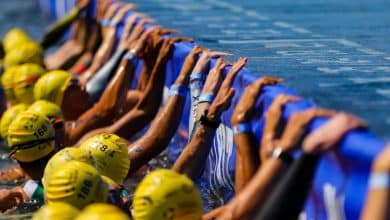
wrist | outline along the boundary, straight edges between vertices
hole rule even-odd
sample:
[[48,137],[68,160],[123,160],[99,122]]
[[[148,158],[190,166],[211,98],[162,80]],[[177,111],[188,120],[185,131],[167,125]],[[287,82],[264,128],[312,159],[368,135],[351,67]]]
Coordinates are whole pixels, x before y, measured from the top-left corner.
[[218,116],[213,113],[211,113],[207,110],[205,110],[202,114],[199,120],[200,124],[204,125],[204,126],[217,129],[218,128],[221,121],[220,120]]

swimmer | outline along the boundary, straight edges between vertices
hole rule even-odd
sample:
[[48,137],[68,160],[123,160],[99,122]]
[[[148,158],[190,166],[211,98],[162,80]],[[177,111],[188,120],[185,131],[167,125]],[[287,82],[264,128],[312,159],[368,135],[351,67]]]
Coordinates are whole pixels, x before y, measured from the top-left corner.
[[66,120],[66,141],[67,145],[72,145],[77,142],[80,137],[85,133],[90,130],[110,124],[118,115],[124,102],[130,82],[134,73],[136,58],[137,54],[142,53],[149,35],[155,29],[150,29],[150,31],[145,32],[142,36],[136,43],[129,45],[131,51],[127,53],[128,55],[121,60],[121,63],[115,74],[97,103],[93,105],[92,101],[85,89],[81,87],[77,79],[72,78],[70,74],[64,71],[53,71],[46,74],[37,82],[34,91],[34,96],[36,100],[45,99],[53,102],[61,106],[63,114]]
[[9,190],[4,190],[0,191],[0,206],[2,211],[9,209],[16,205],[22,204],[26,200],[31,199],[33,195],[25,192],[30,192],[31,184],[33,184],[35,189],[38,187],[43,176],[44,169],[48,161],[55,153],[56,148],[55,137],[55,130],[48,118],[40,114],[28,111],[20,112],[9,126],[7,140],[11,152],[10,157],[17,161],[19,165],[28,178],[32,180],[28,185],[18,186]]

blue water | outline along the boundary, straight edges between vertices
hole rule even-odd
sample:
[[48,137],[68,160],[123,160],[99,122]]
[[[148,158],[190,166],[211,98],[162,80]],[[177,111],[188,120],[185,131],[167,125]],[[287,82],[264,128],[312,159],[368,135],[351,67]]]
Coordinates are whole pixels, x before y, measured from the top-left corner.
[[302,96],[312,100],[320,106],[354,113],[366,120],[373,131],[384,138],[389,139],[390,118],[388,111],[390,102],[390,0],[359,0],[355,1],[339,0],[298,0],[294,1],[284,0],[261,1],[253,0],[241,1],[227,0],[136,0],[134,2],[140,6],[140,10],[152,16],[158,23],[170,28],[175,28],[181,30],[181,34],[193,37],[203,46],[216,50],[222,50],[232,52],[238,56],[245,56],[249,58],[248,69],[261,75],[270,75],[282,77],[286,79],[285,85],[294,89]]

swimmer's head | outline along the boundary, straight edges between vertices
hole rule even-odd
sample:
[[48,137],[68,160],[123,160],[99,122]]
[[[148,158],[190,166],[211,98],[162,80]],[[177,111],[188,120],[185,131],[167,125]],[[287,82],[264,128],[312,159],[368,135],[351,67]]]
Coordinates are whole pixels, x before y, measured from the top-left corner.
[[33,94],[34,86],[37,81],[44,73],[44,69],[40,66],[36,64],[24,64],[19,66],[18,70],[13,78],[13,89],[15,96],[19,102],[27,104],[30,104],[34,102],[34,96]]
[[51,204],[47,204],[40,208],[33,216],[32,220],[54,220],[52,219],[59,220],[73,220],[79,214],[79,210],[69,204],[65,203],[53,203]]
[[14,104],[18,103],[17,99],[14,92],[13,85],[13,81],[14,77],[18,74],[19,70],[19,66],[15,66],[11,67],[6,69],[6,70],[1,77],[1,82],[5,92],[6,98],[9,103]]
[[128,158],[127,147],[126,143],[118,136],[114,134],[98,134],[88,139],[81,144],[80,148],[87,151],[95,158],[99,172],[104,175],[112,179],[119,184],[122,184],[127,175],[130,166],[130,162]]
[[25,42],[12,49],[11,51],[7,52],[4,58],[4,66],[7,68],[18,65],[29,63],[32,63],[43,66],[43,51],[41,47],[37,43],[31,42]]
[[123,220],[129,220],[130,218],[118,208],[115,206],[109,204],[101,203],[96,203],[86,207],[75,219],[76,220],[86,220],[84,219],[93,220],[104,220],[108,219]]
[[103,181],[95,167],[86,163],[77,161],[70,161],[55,168],[50,178],[46,183],[45,190],[45,197],[49,205],[50,203],[63,202],[71,204],[77,208],[81,209],[90,204],[103,202],[107,201],[108,191],[107,185]]
[[51,177],[54,170],[61,165],[70,161],[77,161],[86,163],[95,167],[96,166],[95,161],[95,159],[87,152],[79,148],[72,147],[68,147],[63,149],[55,154],[48,162],[45,168],[42,182],[44,186],[45,186]]
[[20,112],[16,117],[11,123],[8,130],[8,145],[11,151],[10,156],[14,159],[21,162],[32,162],[40,159],[48,155],[54,151],[55,147],[55,134],[54,129],[51,123],[48,118],[40,114],[28,111]]
[[56,71],[51,71],[47,73],[38,80],[35,86],[34,91],[34,96],[36,100],[46,100],[54,103],[60,106],[62,104],[63,96],[68,84],[71,80],[72,78],[71,74],[65,71],[59,70],[54,70]]
[[10,30],[4,35],[3,42],[4,51],[7,52],[9,52],[15,48],[19,45],[24,43],[27,42],[32,42],[33,40],[28,36],[26,32],[19,28],[14,28]]
[[37,100],[27,109],[30,111],[35,112],[44,115],[50,119],[51,118],[63,118],[62,111],[61,113],[61,108],[56,104],[52,102],[45,100]]
[[3,114],[0,121],[0,134],[2,138],[7,138],[8,134],[8,129],[11,123],[15,118],[18,114],[28,109],[28,105],[24,104],[18,104],[16,105],[15,105],[6,110]]
[[152,172],[141,181],[135,192],[133,202],[133,216],[135,220],[169,220],[167,219],[184,220],[201,219],[202,211],[202,207],[200,195],[193,182],[188,177],[179,174],[171,170],[161,169]]

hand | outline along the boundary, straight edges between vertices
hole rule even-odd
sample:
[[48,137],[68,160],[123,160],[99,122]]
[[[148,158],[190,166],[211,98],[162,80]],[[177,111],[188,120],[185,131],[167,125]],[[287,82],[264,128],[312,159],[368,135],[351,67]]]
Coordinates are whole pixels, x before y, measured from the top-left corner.
[[277,134],[279,124],[281,120],[282,114],[282,109],[287,103],[292,102],[296,102],[301,100],[299,97],[282,94],[283,95],[280,95],[275,98],[265,114],[265,126],[264,126],[262,138],[261,143],[260,153],[261,161],[265,161],[267,159],[267,155],[274,145],[274,140],[276,137],[276,132]]
[[9,168],[8,168],[5,170],[0,171],[0,180],[5,181],[11,181],[18,180],[27,179],[28,177],[23,171],[20,167],[21,166],[14,166]]
[[133,9],[134,5],[132,4],[126,4],[121,8],[120,8],[118,12],[115,15],[112,20],[112,22],[117,23],[119,23],[122,19],[123,21],[123,19],[127,12]]
[[260,92],[264,86],[277,84],[283,81],[281,78],[271,77],[264,77],[259,79],[253,83],[247,86],[240,100],[236,106],[232,115],[231,119],[231,123],[232,125],[236,125],[240,123],[250,121],[251,117],[253,114],[253,108],[260,94]]
[[214,58],[218,58],[224,56],[231,56],[232,54],[225,52],[221,52],[215,51],[205,50],[200,57],[193,70],[194,73],[198,73],[200,72],[204,73],[208,72],[207,69],[208,65],[210,60]]
[[173,47],[175,43],[184,42],[192,42],[193,40],[193,38],[185,37],[173,37],[175,38],[170,38],[166,39],[160,51],[160,55],[164,54],[162,55],[164,56],[159,56],[159,58],[168,59],[169,59],[172,57]]
[[[122,36],[121,37],[119,45],[119,48],[125,48],[125,44],[126,46],[128,42],[128,39],[132,31],[134,26],[137,19],[146,18],[148,18],[146,14],[140,13],[133,13],[125,22],[125,23]],[[152,20],[153,22],[153,19]]]
[[26,199],[24,194],[20,191],[22,189],[18,189],[17,188],[13,189],[10,189],[12,190],[6,189],[0,190],[0,209],[3,211],[14,207],[20,205],[24,203],[25,199]]
[[145,27],[145,24],[153,22],[155,20],[145,17],[147,18],[141,18],[137,24],[134,28],[130,35],[129,34],[128,41],[126,41],[130,44],[134,42],[141,37],[142,34],[145,30],[144,25]]
[[204,49],[198,46],[195,46],[186,57],[185,62],[184,60],[183,66],[179,75],[177,79],[176,80],[176,84],[188,84],[189,80],[189,77],[194,66],[196,62],[197,58],[200,53],[204,51]]
[[[142,34],[135,42],[130,42],[129,46],[129,50],[134,50],[136,54],[134,55],[138,56],[142,56],[142,55],[144,52],[145,47],[147,44],[147,40],[149,39],[153,32],[157,31],[160,27],[161,26],[155,26],[148,29],[144,32]],[[159,40],[159,45],[161,45],[161,40]],[[151,42],[154,43],[154,41]]]
[[216,94],[218,90],[221,85],[224,78],[223,71],[224,68],[228,65],[227,61],[223,60],[224,59],[219,58],[216,62],[214,66],[210,71],[205,82],[204,86],[202,90],[202,94],[210,93],[211,94]]
[[104,14],[104,19],[110,20],[111,19],[112,19],[117,11],[123,4],[122,2],[117,2],[117,1],[115,2],[109,6],[107,11]]
[[[338,113],[332,118],[323,125],[314,131],[306,137],[303,143],[303,150],[308,153],[315,154],[320,154],[334,149],[346,133],[351,130],[359,128],[365,128],[366,126],[365,122],[354,116],[350,114],[344,113]],[[385,159],[388,161],[388,158]]]
[[84,9],[90,4],[90,0],[77,0],[76,3],[76,7],[78,7],[80,9]]
[[282,137],[278,144],[283,150],[288,152],[293,150],[297,147],[301,146],[303,139],[305,133],[308,126],[313,119],[320,117],[329,117],[334,116],[335,112],[330,110],[318,108],[311,108],[311,109],[299,112],[293,114],[285,127]]
[[244,67],[247,62],[247,58],[242,58],[241,56],[234,64],[224,80],[214,100],[211,104],[209,108],[208,115],[209,118],[214,118],[219,117],[222,112],[226,111],[230,106],[231,105],[231,101],[234,95],[234,90],[232,87],[233,82],[236,76],[240,70]]

